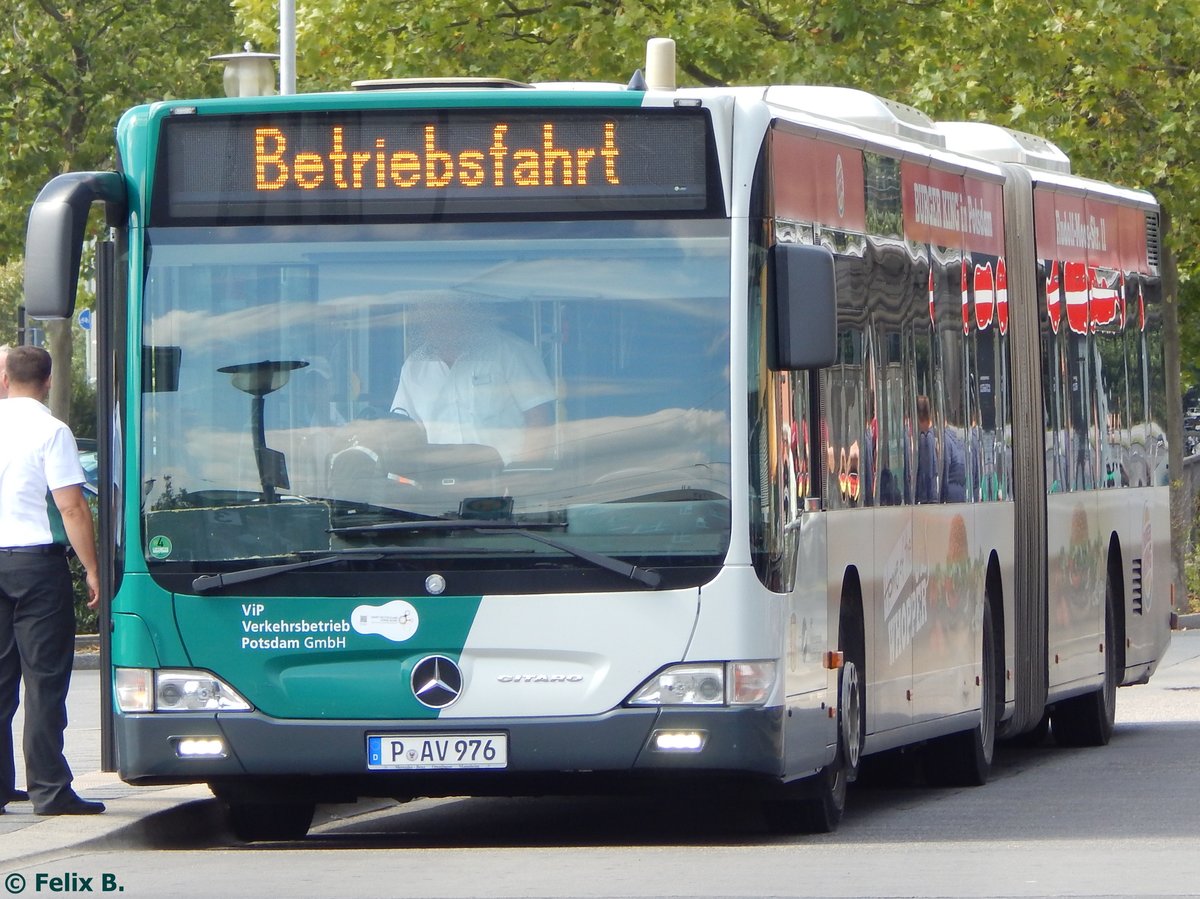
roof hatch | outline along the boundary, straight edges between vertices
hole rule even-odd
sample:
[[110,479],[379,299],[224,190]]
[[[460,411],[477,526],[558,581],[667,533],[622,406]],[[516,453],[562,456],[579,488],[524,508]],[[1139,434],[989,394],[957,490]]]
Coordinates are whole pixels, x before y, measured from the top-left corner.
[[353,89],[361,91],[384,90],[470,89],[533,88],[529,84],[508,79],[487,77],[428,77],[424,78],[409,78],[362,80],[352,82]]

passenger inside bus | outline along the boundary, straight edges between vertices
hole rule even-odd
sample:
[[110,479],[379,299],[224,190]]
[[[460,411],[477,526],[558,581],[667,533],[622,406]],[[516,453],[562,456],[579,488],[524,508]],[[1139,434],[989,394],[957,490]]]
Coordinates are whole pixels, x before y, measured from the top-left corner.
[[935,473],[936,453],[936,436],[933,429],[929,398],[925,395],[918,395],[916,402],[918,429],[916,499],[917,503],[938,502],[937,481]]
[[916,403],[918,426],[918,436],[916,502],[921,503],[952,503],[965,502],[967,498],[966,471],[966,453],[961,438],[953,428],[947,427],[942,430],[943,465],[939,478],[937,474],[937,436],[933,425],[929,398],[924,395],[918,395]]

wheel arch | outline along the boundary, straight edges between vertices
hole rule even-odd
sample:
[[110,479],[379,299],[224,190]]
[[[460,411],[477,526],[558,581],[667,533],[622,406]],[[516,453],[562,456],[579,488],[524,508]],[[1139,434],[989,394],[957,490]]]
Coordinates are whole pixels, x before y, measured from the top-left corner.
[[[867,658],[866,635],[866,624],[861,579],[856,566],[849,566],[843,575],[838,607],[839,641],[844,636],[857,641],[855,646],[860,652],[858,659],[865,673]],[[842,630],[848,626],[855,631],[851,635],[843,635]]]
[[991,607],[996,669],[995,673],[1000,705],[999,713],[1001,721],[1011,714],[1009,691],[1010,682],[1007,676],[1008,642],[1008,627],[1003,580],[998,551],[992,550],[989,556],[985,576],[984,599]]
[[1113,643],[1117,657],[1118,684],[1123,681],[1126,663],[1126,640],[1127,624],[1126,617],[1128,613],[1124,558],[1119,537],[1114,531],[1110,536],[1107,563],[1107,578],[1112,590],[1114,632]]
[[837,613],[838,623],[838,645],[859,666],[859,677],[862,689],[863,723],[864,739],[869,729],[871,718],[869,707],[871,692],[869,687],[870,675],[869,653],[867,643],[867,627],[860,574],[855,566],[849,566],[843,574]]

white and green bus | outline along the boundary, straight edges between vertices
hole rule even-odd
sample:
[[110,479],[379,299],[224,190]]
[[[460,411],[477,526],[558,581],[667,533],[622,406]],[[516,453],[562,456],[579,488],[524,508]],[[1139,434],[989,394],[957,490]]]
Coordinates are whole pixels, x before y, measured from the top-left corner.
[[1147,680],[1164,654],[1172,615],[1158,207],[1151,195],[1078,177],[1054,145],[994,126],[942,123],[857,90],[807,87],[675,88],[657,72],[653,84],[377,83],[339,93],[161,102],[130,109],[117,126],[118,171],[63,174],[49,182],[30,212],[25,303],[36,317],[71,315],[89,209],[103,203],[110,237],[97,252],[103,408],[101,502],[111,766],[130,784],[208,783],[246,840],[303,836],[317,803],[374,798],[706,789],[760,804],[771,827],[832,830],[865,756],[919,747],[931,782],[984,783],[998,738],[1052,733],[1061,744],[1105,744],[1113,730],[1116,687]]

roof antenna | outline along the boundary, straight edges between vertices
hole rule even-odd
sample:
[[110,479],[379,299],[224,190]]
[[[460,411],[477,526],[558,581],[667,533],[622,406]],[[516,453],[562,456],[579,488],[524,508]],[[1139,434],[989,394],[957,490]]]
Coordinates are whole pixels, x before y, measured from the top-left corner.
[[628,84],[626,89],[632,91],[646,91],[648,88],[645,78],[641,69],[636,69]]
[[675,65],[676,61],[675,42],[669,38],[651,38],[647,43],[646,74],[646,81],[651,90],[672,91],[676,90],[676,78]]

